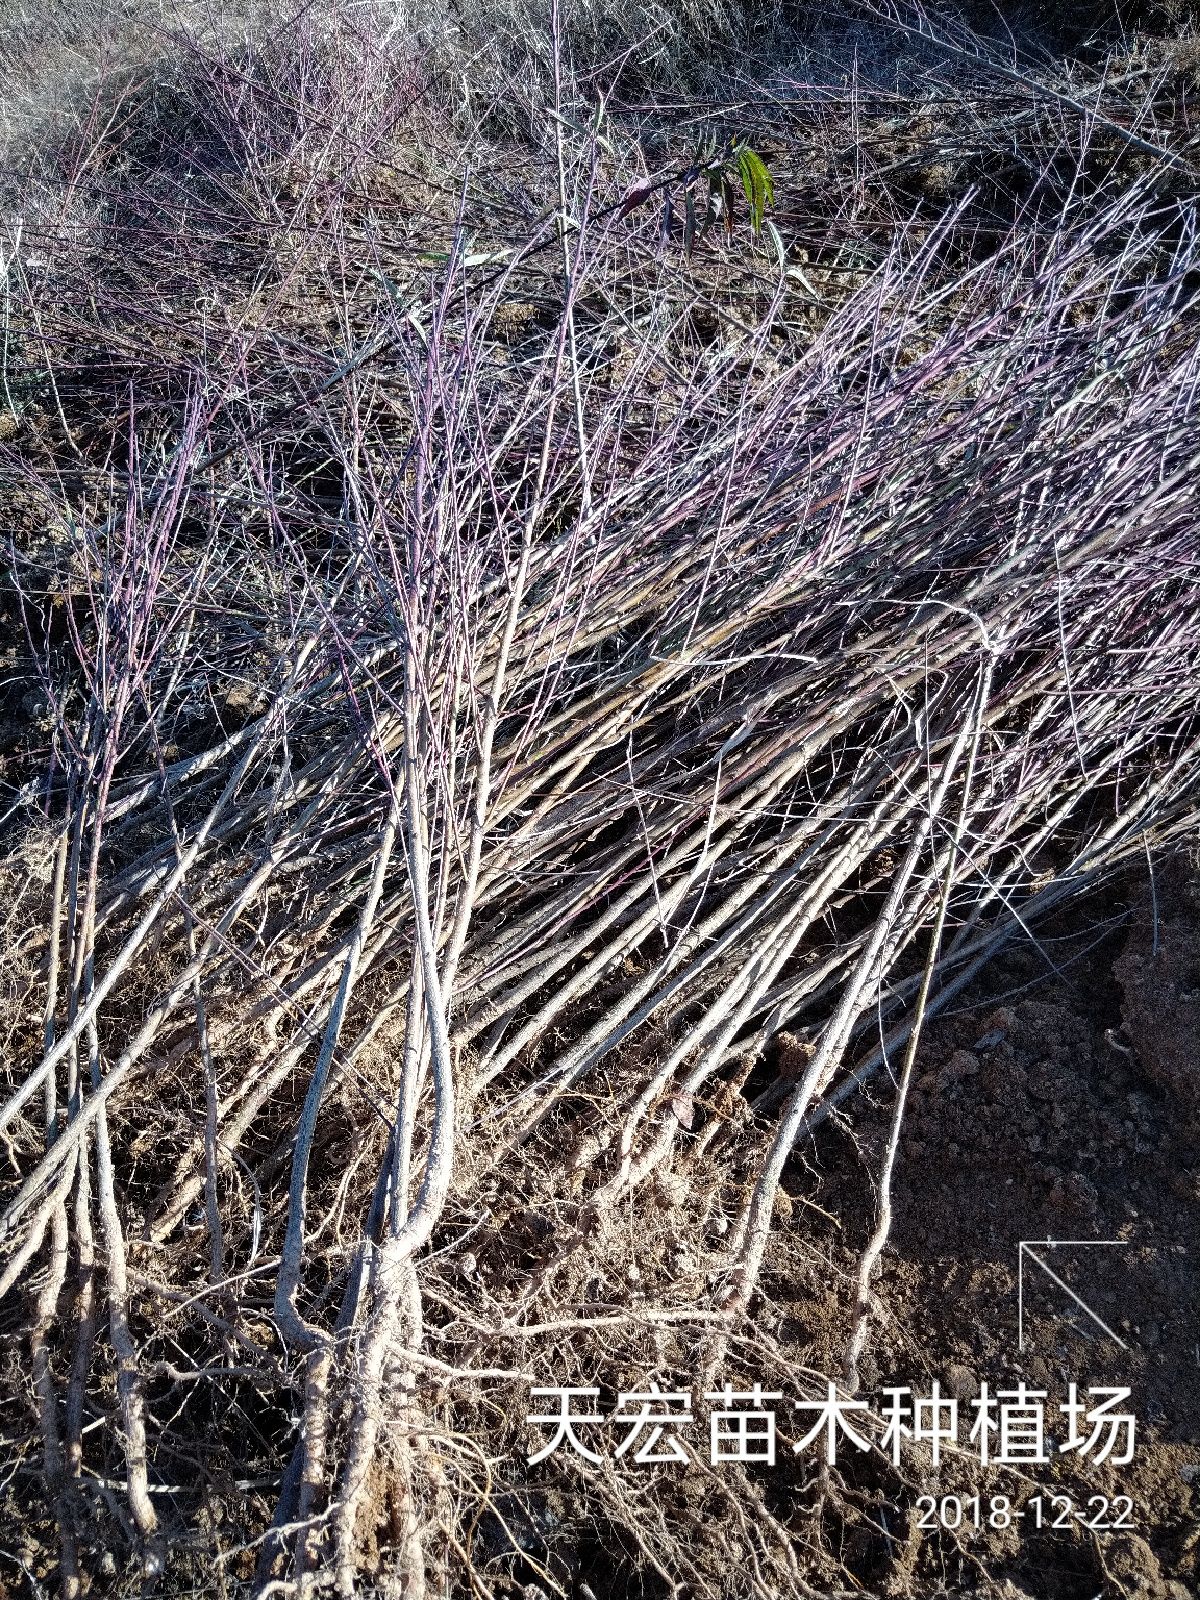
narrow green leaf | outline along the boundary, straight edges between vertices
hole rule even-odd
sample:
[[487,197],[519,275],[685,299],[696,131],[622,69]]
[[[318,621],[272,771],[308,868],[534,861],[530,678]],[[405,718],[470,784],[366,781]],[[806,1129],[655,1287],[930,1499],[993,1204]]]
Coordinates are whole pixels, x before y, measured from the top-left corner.
[[744,149],[738,152],[737,163],[740,179],[747,203],[753,216],[755,206],[753,174],[749,159],[749,151]]
[[755,232],[759,231],[763,222],[767,205],[773,203],[773,185],[768,169],[760,156],[747,145],[739,151],[738,162],[743,186],[750,209],[752,226]]

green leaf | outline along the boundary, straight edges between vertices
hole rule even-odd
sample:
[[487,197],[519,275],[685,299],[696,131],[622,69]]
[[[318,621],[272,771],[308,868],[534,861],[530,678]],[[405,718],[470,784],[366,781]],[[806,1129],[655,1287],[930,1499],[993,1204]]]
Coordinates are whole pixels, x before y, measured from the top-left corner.
[[761,157],[747,145],[742,145],[737,152],[737,167],[750,212],[752,229],[757,232],[761,229],[767,205],[774,203],[773,183],[768,170]]

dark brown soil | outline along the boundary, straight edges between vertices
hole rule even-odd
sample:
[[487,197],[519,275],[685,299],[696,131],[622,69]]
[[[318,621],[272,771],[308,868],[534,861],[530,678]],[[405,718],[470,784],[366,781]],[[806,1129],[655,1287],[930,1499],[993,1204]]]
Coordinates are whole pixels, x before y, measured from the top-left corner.
[[[1195,866],[1179,858],[1158,866],[1152,892],[1146,870],[999,961],[968,1004],[931,1026],[922,1049],[896,1173],[894,1230],[877,1279],[880,1309],[860,1377],[864,1396],[898,1385],[928,1396],[933,1379],[960,1403],[960,1449],[933,1468],[927,1444],[907,1453],[899,1477],[847,1462],[845,1487],[858,1512],[846,1520],[842,1567],[870,1592],[891,1595],[990,1593],[1075,1600],[1129,1596],[1182,1600],[1200,1591],[1200,1334],[1196,1316],[1200,1252],[1200,927]],[[795,1163],[792,1200],[809,1200],[840,1221],[825,1226],[811,1205],[795,1206],[800,1259],[792,1276],[795,1320],[778,1331],[795,1337],[804,1364],[837,1374],[845,1346],[856,1261],[874,1221],[873,1189],[891,1110],[882,1093],[872,1115],[824,1132]],[[1020,1382],[1046,1393],[1047,1436],[1065,1438],[1067,1386],[1126,1386],[1137,1425],[1133,1460],[1123,1467],[1052,1451],[1045,1465],[984,1466],[966,1438],[981,1385],[1011,1390]],[[1132,1529],[1036,1528],[1032,1498],[1066,1495],[1078,1511],[1094,1496],[1130,1496]],[[982,1496],[985,1527],[921,1530],[918,1495],[970,1498]],[[1022,1239],[1125,1345],[1110,1336],[1026,1255],[1023,1351],[1018,1343],[1018,1251]],[[1005,1530],[985,1526],[992,1496],[1005,1496],[1026,1515]],[[1046,1241],[1119,1240],[1117,1245],[1053,1244]]]

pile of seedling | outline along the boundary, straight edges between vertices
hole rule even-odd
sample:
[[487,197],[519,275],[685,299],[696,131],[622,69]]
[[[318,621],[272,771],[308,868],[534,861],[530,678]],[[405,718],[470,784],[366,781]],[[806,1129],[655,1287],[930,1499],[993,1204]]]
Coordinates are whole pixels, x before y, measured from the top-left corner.
[[[1196,219],[1161,80],[1092,101],[978,71],[965,120],[962,61],[913,100],[808,86],[709,112],[702,138],[663,115],[648,166],[635,117],[557,68],[531,111],[529,157],[452,105],[401,41],[347,20],[332,34],[309,14],[249,53],[191,46],[101,96],[53,168],[32,171],[5,244],[4,491],[27,729],[7,768],[5,1161],[0,1244],[6,1312],[5,1494],[31,1527],[43,1502],[61,1592],[197,1570],[220,1593],[565,1591],[521,1456],[542,1442],[522,1424],[529,1382],[703,1384],[764,1352],[760,1315],[789,1269],[771,1250],[781,1179],[833,1107],[894,1098],[922,1026],[1065,900],[1125,863],[1196,835],[1200,789]],[[577,1462],[557,1468],[625,1540],[632,1568],[708,1594],[806,1592],[791,1533],[770,1517],[659,1507]],[[890,187],[845,152],[906,137],[916,149],[954,129],[957,188]],[[1022,168],[970,177],[964,133],[1017,117]],[[846,1337],[849,1366],[870,1334],[870,1260]]]

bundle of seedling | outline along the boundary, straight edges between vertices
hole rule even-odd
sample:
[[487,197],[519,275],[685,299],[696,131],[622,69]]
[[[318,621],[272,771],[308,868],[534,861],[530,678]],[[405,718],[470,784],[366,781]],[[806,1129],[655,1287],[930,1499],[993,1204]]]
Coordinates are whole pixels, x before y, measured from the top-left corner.
[[[852,1119],[862,1089],[899,1113],[922,1027],[1067,898],[1125,862],[1194,835],[1199,813],[1196,222],[1173,168],[1130,174],[1118,115],[1071,121],[1060,96],[1024,194],[968,185],[944,207],[871,193],[851,170],[801,219],[783,187],[821,128],[831,175],[859,112],[845,100],[790,135],[775,98],[769,142],[723,122],[649,171],[615,112],[556,80],[519,201],[497,145],[490,175],[431,155],[441,104],[414,62],[366,33],[327,38],[309,18],[256,57],[183,52],[169,85],[128,85],[74,144],[65,178],[30,180],[22,236],[5,246],[11,608],[24,630],[30,710],[8,829],[2,1274],[8,1338],[7,1493],[24,1516],[44,1493],[64,1595],[128,1557],[150,1581],[204,1548],[221,1592],[508,1592],[527,1580],[564,1593],[546,1519],[530,1534],[528,1383],[711,1384],[778,1360],[762,1318],[790,1269],[771,1247],[781,1181],[835,1106]],[[652,1572],[722,1594],[732,1551],[747,1593],[804,1592],[791,1535],[764,1509],[703,1540],[640,1494],[560,1468]],[[886,1228],[867,1253],[845,1335],[847,1384],[871,1335],[871,1276]]]

